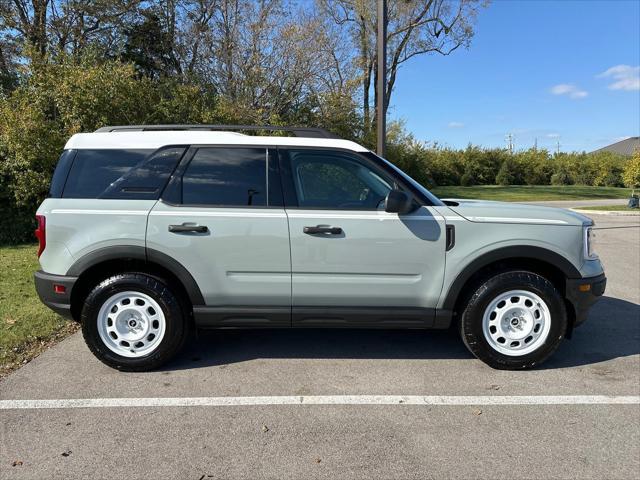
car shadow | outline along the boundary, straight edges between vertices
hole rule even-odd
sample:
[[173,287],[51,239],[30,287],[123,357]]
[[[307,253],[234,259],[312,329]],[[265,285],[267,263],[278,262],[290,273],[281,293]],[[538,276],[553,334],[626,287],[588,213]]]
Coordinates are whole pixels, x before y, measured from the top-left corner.
[[[163,370],[180,370],[222,365],[263,358],[342,359],[467,359],[474,358],[464,346],[457,333],[452,330],[382,330],[348,329],[256,329],[252,330],[201,330],[176,359],[165,366]],[[617,358],[640,354],[640,306],[630,302],[604,296],[593,308],[586,323],[575,330],[572,339],[563,343],[555,354],[540,368],[551,369],[572,367],[597,363]]]
[[550,369],[581,366],[598,363],[622,357],[626,357],[640,354],[640,305],[620,299],[604,296],[593,306],[585,323],[574,330],[572,338],[564,342],[551,358],[540,367],[544,369]]

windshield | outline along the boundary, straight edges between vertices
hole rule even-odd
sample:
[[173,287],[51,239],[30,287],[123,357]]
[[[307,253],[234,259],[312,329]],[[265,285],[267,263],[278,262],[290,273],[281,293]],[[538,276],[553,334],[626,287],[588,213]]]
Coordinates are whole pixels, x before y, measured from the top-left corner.
[[422,185],[418,182],[412,178],[392,163],[385,159],[372,152],[368,152],[369,154],[374,156],[383,161],[402,177],[406,182],[411,184],[415,188],[428,198],[434,206],[444,206],[444,203]]

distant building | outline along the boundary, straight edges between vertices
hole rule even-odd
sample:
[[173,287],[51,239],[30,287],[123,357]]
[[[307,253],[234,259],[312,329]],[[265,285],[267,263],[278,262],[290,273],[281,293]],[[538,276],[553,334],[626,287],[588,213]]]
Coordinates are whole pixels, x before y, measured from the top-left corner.
[[611,152],[627,156],[631,156],[636,149],[640,149],[640,137],[630,137],[626,139],[618,142],[617,142],[605,147],[596,150],[592,153],[600,152],[602,151]]

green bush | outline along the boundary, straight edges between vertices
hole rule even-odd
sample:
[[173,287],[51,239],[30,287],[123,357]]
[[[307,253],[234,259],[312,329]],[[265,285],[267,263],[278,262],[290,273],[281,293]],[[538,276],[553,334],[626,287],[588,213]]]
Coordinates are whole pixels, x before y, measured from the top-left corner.
[[593,169],[595,173],[592,185],[598,186],[623,187],[624,183],[622,177],[625,166],[630,160],[610,152],[599,152],[590,155],[590,160],[594,165]]
[[462,160],[462,156],[459,152],[449,149],[442,149],[434,148],[428,151],[427,161],[435,184],[445,186],[461,184],[461,178],[464,173],[464,165]]
[[551,158],[547,150],[530,149],[517,154],[518,161],[522,174],[523,183],[529,185],[549,185],[553,171],[553,166]]
[[569,185],[574,184],[570,175],[567,171],[563,169],[559,169],[559,170],[552,174],[550,181],[552,185]]
[[35,207],[17,206],[12,193],[9,189],[7,183],[7,177],[0,175],[0,245],[15,244],[36,241],[33,232],[35,228]]
[[631,159],[627,163],[624,168],[623,177],[624,185],[631,188],[640,188],[640,149],[636,149]]
[[496,176],[495,183],[503,186],[510,185],[519,185],[523,184],[523,174],[520,162],[513,158],[506,158],[503,162],[497,175]]
[[[32,239],[32,217],[38,205],[46,195],[53,170],[66,141],[74,133],[94,130],[107,124],[216,123],[221,117],[212,94],[193,86],[183,85],[169,81],[162,83],[139,77],[132,65],[87,57],[79,60],[61,58],[55,63],[32,63],[17,88],[5,96],[0,97],[0,170],[3,210],[1,241],[6,243]],[[27,212],[26,220],[20,220]]]
[[430,150],[423,144],[415,140],[413,136],[405,132],[402,123],[391,123],[389,130],[386,158],[397,166],[414,179],[425,186],[429,188],[435,184],[431,174],[431,168],[428,159]]

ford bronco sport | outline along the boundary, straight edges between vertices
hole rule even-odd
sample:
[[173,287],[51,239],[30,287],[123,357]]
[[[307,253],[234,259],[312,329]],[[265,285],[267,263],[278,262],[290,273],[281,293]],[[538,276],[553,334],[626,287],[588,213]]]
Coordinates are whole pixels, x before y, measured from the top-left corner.
[[[79,321],[88,347],[105,364],[128,372],[157,368],[178,353],[192,328],[365,327],[445,329],[454,324],[470,352],[489,365],[501,369],[526,369],[545,361],[585,318],[589,307],[604,291],[606,281],[601,263],[593,250],[592,220],[574,212],[538,206],[469,200],[440,200],[393,165],[356,143],[337,138],[322,129],[200,125],[107,127],[70,138],[55,169],[48,197],[37,210],[40,270],[34,275],[39,298],[54,311]],[[294,136],[248,135],[240,132],[262,133],[283,130]]]

